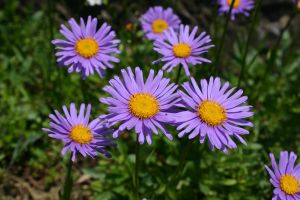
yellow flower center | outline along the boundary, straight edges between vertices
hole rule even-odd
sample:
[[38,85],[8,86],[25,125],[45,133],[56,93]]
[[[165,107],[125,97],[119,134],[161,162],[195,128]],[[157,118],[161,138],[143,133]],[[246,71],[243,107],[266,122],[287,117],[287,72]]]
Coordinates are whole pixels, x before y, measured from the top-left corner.
[[99,48],[98,43],[94,40],[96,39],[90,38],[84,38],[86,39],[82,39],[78,40],[75,46],[75,49],[78,54],[85,58],[90,58],[97,54],[99,52]]
[[298,1],[297,6],[299,10],[300,8],[300,1]]
[[198,114],[201,120],[211,126],[217,126],[221,124],[227,119],[226,110],[218,103],[214,101],[208,100],[204,100],[206,101],[201,102],[198,107]]
[[175,56],[181,58],[185,58],[189,56],[190,56],[190,55],[192,51],[190,45],[189,45],[185,43],[180,43],[178,44],[173,46],[173,51]]
[[287,175],[289,174],[281,176],[280,181],[280,187],[282,191],[289,195],[293,195],[299,192],[300,190],[300,181],[296,179],[297,178],[292,175]]
[[93,137],[93,136],[90,131],[91,130],[83,125],[77,125],[73,127],[70,133],[70,134],[69,138],[75,142],[82,144],[88,144],[92,141]]
[[156,115],[159,111],[159,106],[158,102],[153,95],[146,93],[138,93],[131,96],[129,102],[129,108],[131,113],[135,116],[142,119],[149,118],[150,118]]
[[[235,0],[233,7],[234,8],[236,8],[240,6],[240,0]],[[227,0],[228,5],[230,6],[232,4],[233,0]]]
[[159,34],[166,30],[168,30],[168,24],[165,20],[159,19],[158,19],[154,21],[153,20],[152,27],[154,33],[159,33]]

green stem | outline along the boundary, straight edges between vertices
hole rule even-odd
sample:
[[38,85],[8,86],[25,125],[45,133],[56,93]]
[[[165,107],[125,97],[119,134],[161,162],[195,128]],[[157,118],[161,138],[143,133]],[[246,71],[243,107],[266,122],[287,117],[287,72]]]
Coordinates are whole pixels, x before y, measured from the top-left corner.
[[235,2],[235,0],[233,0],[231,3],[229,11],[227,14],[225,23],[224,28],[220,42],[218,46],[219,46],[218,50],[217,48],[216,59],[214,63],[215,66],[214,73],[215,74],[217,75],[219,71],[218,69],[220,60],[220,58],[223,46],[225,39],[226,34],[228,25],[230,20],[233,7],[233,6]]
[[175,83],[178,84],[180,79],[180,75],[182,70],[182,65],[180,65],[178,69],[176,78]]
[[238,87],[240,87],[241,82],[243,78],[246,65],[247,55],[249,48],[249,46],[255,25],[257,21],[258,11],[259,11],[263,0],[259,0],[255,9],[251,25],[250,26],[248,37],[247,39],[245,51],[244,51],[242,59],[242,66],[238,82]]
[[67,165],[67,172],[65,177],[64,188],[63,195],[61,196],[61,200],[70,200],[71,198],[71,194],[73,183],[72,171],[72,167],[73,161],[72,163],[71,155]]
[[139,200],[139,171],[140,155],[140,145],[138,140],[138,136],[137,134],[136,143],[135,152],[136,156],[135,163],[135,196],[137,200]]

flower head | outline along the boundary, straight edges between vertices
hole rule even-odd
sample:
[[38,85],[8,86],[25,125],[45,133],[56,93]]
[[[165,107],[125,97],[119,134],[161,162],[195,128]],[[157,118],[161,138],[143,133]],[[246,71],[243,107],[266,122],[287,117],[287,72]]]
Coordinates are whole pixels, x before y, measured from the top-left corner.
[[295,0],[296,7],[299,9],[300,9],[300,0]]
[[105,147],[113,145],[112,138],[106,138],[102,137],[112,133],[112,130],[109,130],[104,122],[99,119],[98,118],[90,122],[89,121],[91,109],[91,105],[89,103],[85,112],[85,104],[80,104],[80,109],[78,114],[74,103],[71,103],[69,111],[66,106],[63,106],[65,117],[55,110],[55,114],[50,114],[49,117],[52,121],[50,123],[50,128],[43,128],[44,131],[49,132],[49,137],[59,139],[63,141],[65,145],[61,152],[63,156],[69,149],[72,153],[72,160],[74,161],[78,152],[84,156],[96,157],[97,151],[103,154],[107,157],[112,157],[105,149]]
[[200,35],[196,36],[197,31],[199,27],[194,27],[191,33],[189,31],[189,26],[180,25],[180,30],[178,34],[172,29],[170,31],[164,32],[165,36],[164,40],[159,40],[155,41],[154,46],[154,50],[163,55],[163,57],[158,60],[152,63],[156,63],[160,61],[164,61],[166,62],[162,68],[164,70],[168,69],[167,72],[171,71],[176,67],[181,64],[185,71],[186,75],[190,76],[189,68],[188,64],[192,65],[201,64],[204,62],[210,63],[210,60],[201,57],[201,54],[205,53],[211,48],[215,46],[210,44],[211,40],[210,36],[203,32]]
[[109,110],[110,114],[99,117],[106,118],[111,125],[119,124],[118,129],[113,133],[113,137],[118,137],[121,132],[126,129],[129,130],[134,128],[136,133],[138,134],[138,139],[141,144],[144,144],[145,137],[148,144],[152,144],[152,132],[158,135],[158,128],[168,139],[172,140],[172,136],[165,127],[164,125],[173,122],[172,112],[176,103],[180,100],[178,94],[174,92],[177,88],[177,85],[170,83],[169,79],[163,77],[163,72],[159,71],[157,75],[154,74],[154,70],[151,70],[146,81],[144,82],[143,73],[139,67],[135,67],[135,73],[129,68],[121,70],[122,78],[116,76],[110,80],[110,85],[103,88],[107,92],[112,96],[105,98],[100,98],[100,101],[105,104],[109,105],[108,112]]
[[90,75],[93,75],[95,71],[99,74],[100,78],[104,76],[103,71],[107,68],[113,68],[112,62],[119,62],[119,59],[113,56],[112,54],[121,52],[117,48],[118,43],[120,43],[120,40],[114,39],[116,35],[114,31],[111,31],[111,27],[105,23],[97,30],[97,26],[98,20],[89,16],[86,25],[82,17],[80,20],[80,24],[76,23],[76,22],[73,18],[69,20],[69,24],[71,28],[71,30],[66,27],[65,25],[61,25],[60,33],[66,38],[66,40],[58,39],[52,41],[58,51],[56,54],[57,58],[57,62],[64,66],[69,66],[68,71],[70,73],[74,71],[81,72],[83,78]]
[[211,77],[208,81],[203,78],[200,82],[200,88],[194,78],[191,78],[191,82],[184,82],[183,87],[187,93],[187,94],[179,90],[182,99],[186,109],[188,110],[176,113],[177,130],[180,131],[179,137],[183,137],[184,135],[189,134],[189,140],[198,136],[201,143],[203,143],[207,137],[211,148],[215,147],[225,152],[229,149],[237,148],[236,144],[230,137],[235,137],[244,144],[246,143],[241,136],[250,133],[245,129],[239,126],[248,126],[253,127],[252,123],[243,119],[254,115],[250,110],[250,106],[240,105],[246,103],[247,97],[242,95],[243,91],[239,90],[233,94],[234,88],[227,90],[229,86],[228,82],[221,86],[220,78],[215,78]]
[[253,9],[254,5],[254,1],[252,0],[234,0],[234,3],[233,0],[218,0],[219,6],[220,4],[219,14],[223,14],[222,15],[229,12],[231,4],[232,4],[233,3],[233,7],[232,9],[231,16],[231,20],[233,20],[235,19],[235,15],[240,14],[244,14],[245,16],[249,16],[249,11]]
[[285,151],[280,153],[279,164],[280,165],[277,164],[275,159],[274,154],[271,153],[270,156],[272,168],[271,170],[266,164],[265,166],[270,176],[270,181],[275,188],[274,191],[274,195],[272,199],[277,200],[281,200],[300,199],[300,164],[298,164],[295,168],[295,162],[297,158],[297,155],[293,152],[287,153],[289,152]]
[[175,30],[179,28],[180,20],[177,15],[174,14],[172,9],[168,8],[164,10],[163,7],[159,6],[155,6],[148,9],[148,10],[142,17],[141,22],[143,30],[145,33],[147,38],[151,40],[161,39],[163,36],[163,32],[170,29],[171,28],[175,29]]

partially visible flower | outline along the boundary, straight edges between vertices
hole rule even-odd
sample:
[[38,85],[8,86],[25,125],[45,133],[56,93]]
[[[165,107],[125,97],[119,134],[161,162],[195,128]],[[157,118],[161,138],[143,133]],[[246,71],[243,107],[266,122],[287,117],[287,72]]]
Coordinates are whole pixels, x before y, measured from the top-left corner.
[[298,9],[300,9],[300,0],[295,0],[295,3]]
[[168,139],[172,140],[173,138],[170,132],[165,127],[166,124],[172,123],[175,104],[180,101],[179,96],[175,91],[178,87],[173,83],[170,84],[170,79],[166,78],[163,78],[163,72],[159,71],[157,75],[154,74],[154,70],[151,69],[146,81],[144,81],[143,73],[139,67],[135,67],[135,73],[129,68],[121,70],[122,78],[116,76],[109,81],[110,85],[103,88],[103,90],[109,93],[111,97],[102,98],[98,99],[103,103],[109,105],[108,110],[111,114],[100,116],[100,118],[106,119],[112,126],[118,124],[118,129],[113,133],[113,137],[118,137],[120,133],[126,129],[129,130],[134,129],[138,137],[139,143],[143,145],[145,138],[148,144],[152,144],[152,132],[157,135],[159,129]]
[[104,149],[108,146],[113,146],[113,138],[104,138],[104,136],[112,133],[112,130],[108,129],[105,123],[98,118],[90,122],[89,121],[91,109],[91,105],[89,103],[85,112],[85,104],[81,104],[79,112],[78,114],[74,103],[71,103],[70,110],[65,106],[63,106],[63,109],[65,117],[55,110],[55,115],[50,113],[49,117],[52,121],[50,123],[50,128],[43,128],[43,130],[49,133],[49,137],[55,138],[63,141],[65,145],[61,152],[63,156],[69,149],[72,153],[72,160],[74,161],[78,152],[85,157],[89,156],[93,158],[97,155],[97,151],[108,157],[112,156]]
[[274,194],[272,199],[275,200],[296,200],[300,199],[300,163],[295,166],[295,162],[297,158],[297,155],[293,152],[289,152],[285,151],[280,153],[279,163],[278,165],[275,159],[274,154],[271,153],[270,156],[272,169],[270,169],[266,164],[265,166],[270,176],[270,181],[275,188],[273,192]]
[[162,61],[166,62],[161,69],[165,70],[168,69],[167,72],[171,71],[176,67],[181,64],[183,67],[187,76],[190,76],[189,66],[187,65],[192,65],[201,64],[204,62],[210,63],[211,61],[203,57],[200,55],[209,51],[207,50],[215,46],[211,44],[211,37],[204,32],[197,36],[196,37],[198,27],[194,27],[191,33],[189,31],[189,26],[185,25],[180,25],[180,30],[178,34],[172,29],[169,31],[164,32],[165,36],[163,40],[159,40],[155,41],[154,46],[154,50],[163,55],[163,57],[158,60],[152,63],[156,63]]
[[102,4],[102,0],[87,0],[87,1],[90,6],[101,5]]
[[[231,20],[235,20],[235,15],[240,14],[244,14],[245,16],[249,16],[249,11],[253,9],[254,7],[254,1],[252,0],[235,0],[233,6],[231,14]],[[223,15],[224,14],[229,12],[231,4],[232,4],[233,0],[218,0],[218,2],[220,6],[219,13]]]
[[159,6],[155,6],[148,9],[148,11],[142,16],[141,21],[142,26],[143,30],[146,35],[147,38],[151,40],[161,39],[163,36],[163,32],[172,28],[176,30],[178,29],[181,22],[177,15],[174,14],[172,9],[168,8],[164,10],[163,7]]
[[217,148],[225,152],[229,149],[237,148],[237,146],[231,137],[237,138],[241,143],[246,144],[242,136],[249,133],[249,131],[239,126],[246,126],[253,127],[252,123],[244,120],[254,114],[250,110],[251,106],[241,105],[246,102],[247,98],[246,96],[242,96],[243,91],[241,89],[234,93],[233,92],[235,88],[228,90],[229,84],[227,81],[222,87],[221,85],[220,78],[216,78],[210,77],[209,82],[203,78],[200,82],[200,87],[192,77],[190,82],[184,82],[183,87],[187,93],[179,91],[183,101],[184,107],[186,110],[175,114],[175,123],[177,123],[177,130],[180,131],[178,136],[182,137],[187,134],[189,134],[188,138],[191,139],[199,136],[200,143],[203,143],[207,137],[211,149]]
[[112,54],[116,54],[121,52],[117,48],[117,46],[121,41],[115,38],[116,35],[114,31],[111,31],[111,27],[105,23],[97,30],[97,26],[98,20],[89,16],[86,25],[82,17],[80,20],[80,24],[77,24],[73,18],[69,20],[69,24],[71,28],[71,30],[66,27],[65,25],[61,25],[60,33],[66,38],[66,40],[58,39],[52,41],[58,51],[56,54],[57,60],[61,65],[69,66],[68,72],[70,73],[74,71],[81,72],[83,80],[86,76],[93,75],[95,70],[99,74],[100,78],[104,76],[103,71],[108,68],[113,68],[112,62],[119,62],[119,59],[113,56]]
[[132,30],[134,27],[133,23],[129,23],[131,22],[125,24],[127,25],[125,27],[126,31],[132,31]]

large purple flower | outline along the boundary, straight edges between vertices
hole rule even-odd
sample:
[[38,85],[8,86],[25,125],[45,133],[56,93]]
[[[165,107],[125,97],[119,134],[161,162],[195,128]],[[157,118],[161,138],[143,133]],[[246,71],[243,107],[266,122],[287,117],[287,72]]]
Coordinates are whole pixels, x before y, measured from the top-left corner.
[[274,154],[271,153],[270,156],[272,168],[271,170],[266,164],[265,166],[270,176],[270,181],[275,188],[273,192],[274,192],[274,196],[273,196],[272,200],[299,200],[300,198],[300,164],[296,165],[296,167],[294,166],[297,158],[297,155],[293,152],[287,153],[289,152],[285,151],[280,153],[279,166],[277,164],[275,159]]
[[[253,9],[254,5],[254,1],[252,0],[235,0],[235,2],[234,2],[231,14],[231,20],[235,20],[235,15],[240,14],[244,14],[245,16],[249,16],[249,11]],[[233,0],[218,0],[218,2],[220,6],[219,13],[223,15],[224,14],[229,12],[230,8],[231,5]]]
[[155,77],[154,70],[151,70],[145,83],[143,76],[143,72],[136,66],[134,74],[129,66],[126,71],[124,68],[121,72],[122,74],[122,80],[117,76],[110,80],[110,85],[105,87],[102,89],[109,93],[112,97],[100,98],[100,101],[105,104],[109,105],[108,111],[111,113],[100,117],[101,118],[106,118],[111,125],[119,124],[118,129],[113,133],[113,137],[118,137],[121,132],[126,129],[129,130],[134,128],[136,133],[138,134],[138,139],[141,144],[144,144],[145,137],[148,144],[152,144],[152,132],[158,135],[158,128],[168,139],[172,140],[173,138],[164,125],[172,122],[173,120],[172,112],[175,104],[180,100],[178,94],[174,92],[178,86],[173,83],[169,83],[171,79],[163,78],[163,72],[159,71]]
[[147,38],[151,40],[161,39],[163,36],[163,31],[165,31],[171,28],[175,29],[176,30],[179,28],[180,20],[177,15],[174,14],[172,9],[168,7],[165,11],[162,6],[156,6],[148,9],[148,11],[142,16],[141,21],[142,26],[143,30],[146,35]]
[[212,150],[215,147],[225,152],[229,149],[237,148],[236,144],[231,138],[232,136],[237,138],[241,143],[246,144],[245,140],[240,136],[250,133],[245,129],[239,126],[248,126],[253,127],[252,123],[243,119],[254,115],[250,110],[250,106],[240,105],[246,103],[247,97],[242,95],[243,91],[239,89],[236,93],[232,94],[235,88],[233,88],[227,91],[229,84],[227,81],[221,88],[220,78],[216,78],[210,77],[209,82],[204,79],[200,80],[200,88],[194,78],[191,78],[191,82],[184,82],[183,87],[187,93],[180,91],[184,106],[184,108],[188,110],[177,113],[175,119],[178,124],[177,128],[180,132],[178,137],[183,137],[184,135],[189,134],[189,140],[198,136],[201,143],[203,143],[207,137]]
[[112,133],[112,130],[108,129],[105,123],[98,118],[90,122],[89,121],[91,109],[91,105],[89,104],[85,113],[85,104],[81,104],[79,113],[77,116],[77,111],[74,103],[71,103],[70,107],[70,111],[68,111],[67,107],[63,106],[65,117],[55,110],[55,115],[50,113],[49,117],[52,121],[50,123],[50,128],[43,128],[44,131],[49,132],[49,137],[59,139],[63,141],[65,145],[61,152],[63,156],[69,149],[72,153],[72,160],[75,161],[77,152],[78,152],[84,156],[96,157],[97,151],[108,157],[112,157],[105,149],[105,147],[113,145],[112,138],[106,138],[102,137]]
[[164,70],[168,69],[167,72],[171,71],[176,67],[181,64],[185,71],[186,75],[190,76],[189,68],[188,64],[192,65],[201,64],[204,62],[210,63],[211,61],[202,57],[201,58],[201,54],[205,53],[211,48],[215,46],[210,44],[211,40],[210,36],[203,32],[200,35],[196,36],[197,31],[199,27],[194,27],[191,33],[189,33],[189,26],[180,25],[180,29],[179,34],[172,29],[169,31],[164,32],[165,36],[164,40],[159,40],[155,41],[154,46],[154,50],[163,55],[163,57],[158,60],[153,62],[154,63],[161,61],[166,61],[162,68]]
[[117,54],[121,52],[117,48],[118,43],[121,41],[115,38],[116,35],[114,31],[111,31],[111,27],[105,23],[97,30],[97,26],[98,20],[89,16],[86,25],[82,17],[80,20],[80,24],[77,24],[73,18],[69,20],[70,30],[63,24],[61,26],[60,32],[67,40],[58,39],[51,41],[56,47],[56,49],[60,50],[56,53],[57,61],[62,65],[69,66],[68,71],[70,73],[74,71],[81,72],[83,79],[87,76],[93,75],[95,70],[99,74],[100,78],[104,76],[103,71],[108,68],[113,68],[112,62],[119,62],[119,59],[113,56],[113,54]]

